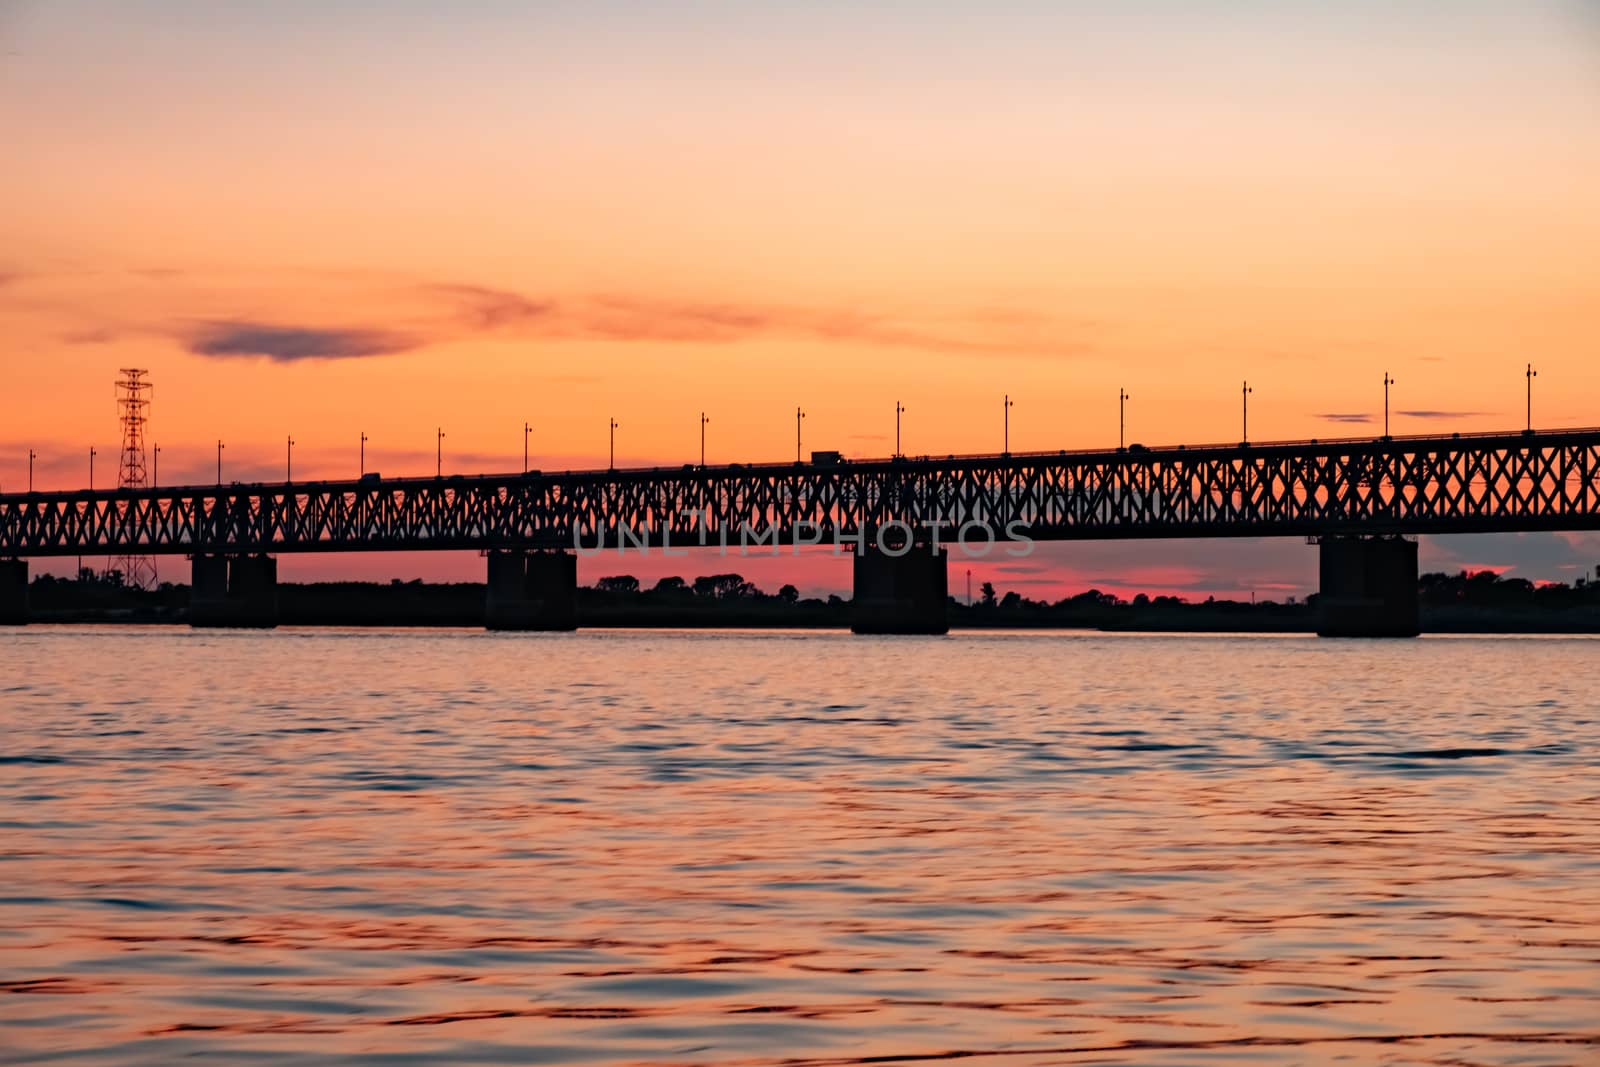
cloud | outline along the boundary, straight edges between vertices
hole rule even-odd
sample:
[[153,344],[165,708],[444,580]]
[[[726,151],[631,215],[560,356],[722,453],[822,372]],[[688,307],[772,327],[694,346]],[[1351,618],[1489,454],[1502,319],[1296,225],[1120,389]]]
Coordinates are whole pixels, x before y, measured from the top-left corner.
[[63,334],[61,340],[66,343],[77,345],[102,345],[112,343],[118,339],[118,334],[113,330],[106,328],[92,328]]
[[[64,319],[56,334],[75,344],[102,344],[116,337],[152,334],[171,339],[193,354],[212,358],[251,357],[283,362],[380,357],[430,346],[475,341],[734,346],[766,341],[1002,358],[1076,359],[1098,355],[1115,324],[1026,307],[865,304],[849,301],[802,304],[756,298],[709,298],[624,290],[525,291],[463,281],[367,272],[266,271],[235,276],[194,275],[184,270],[158,266],[114,272],[110,284],[99,274],[63,276],[62,286],[99,290],[87,293],[47,290],[35,300],[35,309]],[[301,311],[306,283],[312,279],[325,306],[344,308],[341,319],[328,323]],[[0,289],[38,277],[0,268]],[[151,318],[152,305],[173,309]]]
[[1324,413],[1315,415],[1314,417],[1328,422],[1365,424],[1373,421],[1373,415],[1360,413]]
[[514,292],[477,285],[454,283],[434,283],[422,287],[426,292],[454,302],[465,325],[477,331],[488,331],[547,320],[558,311],[552,302],[534,300]]
[[993,309],[977,309],[951,322],[931,326],[915,318],[884,312],[871,313],[852,308],[801,307],[753,302],[683,300],[608,293],[545,298],[476,284],[437,282],[419,286],[423,298],[441,299],[451,305],[451,327],[471,334],[497,332],[554,339],[630,342],[723,344],[770,336],[790,336],[825,341],[985,355],[1080,356],[1092,351],[1088,343],[1062,340],[1060,324],[1030,313],[1012,312],[999,317]]
[[1494,413],[1471,411],[1419,410],[1403,410],[1395,412],[1396,414],[1414,418],[1435,419],[1458,419],[1485,416]]
[[409,335],[371,328],[328,328],[276,325],[251,321],[217,320],[204,323],[187,335],[186,342],[190,352],[207,357],[263,357],[276,362],[341,359],[388,355],[415,349],[422,341]]
[[1053,568],[1043,565],[1011,564],[1001,564],[992,568],[998,573],[1008,575],[1030,575],[1049,574],[1053,573]]
[[1506,577],[1568,581],[1591,574],[1600,562],[1600,534],[1589,532],[1569,532],[1556,534],[1524,532],[1434,536],[1421,539],[1421,570],[1454,573],[1461,570],[1493,569]]

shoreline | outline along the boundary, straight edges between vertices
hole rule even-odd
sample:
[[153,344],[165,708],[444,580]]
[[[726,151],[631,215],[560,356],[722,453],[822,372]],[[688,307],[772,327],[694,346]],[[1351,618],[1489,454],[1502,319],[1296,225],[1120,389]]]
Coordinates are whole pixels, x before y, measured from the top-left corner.
[[[950,598],[946,616],[951,630],[1048,630],[1117,633],[1312,633],[1318,628],[1315,598],[1300,602],[1210,600],[1194,603],[1168,596],[1123,601],[1093,590],[1052,603],[1028,600],[1013,593],[972,605]],[[799,598],[790,586],[778,595],[767,595],[739,580],[697,592],[683,586],[652,590],[579,587],[575,612],[580,629],[850,629],[853,604],[842,597]],[[360,628],[485,627],[486,591],[483,583],[412,583],[282,583],[277,586],[276,624],[283,626]],[[1563,590],[1521,588],[1517,583],[1425,575],[1418,594],[1421,632],[1448,634],[1600,634],[1600,590],[1592,585]],[[184,625],[189,623],[190,588],[172,583],[149,591],[102,582],[78,582],[44,579],[31,584],[27,623],[107,626]],[[1441,579],[1451,585],[1440,595]]]
[[[962,618],[952,609],[950,632],[1039,631],[1098,633],[1183,634],[1315,634],[1313,618],[1267,619],[1206,617],[1184,620],[1170,617],[1116,620],[1034,620],[1000,617]],[[849,620],[775,616],[749,617],[711,613],[622,615],[610,613],[591,615],[579,612],[579,630],[741,630],[755,632],[785,630],[849,631]],[[1485,635],[1600,635],[1600,620],[1587,611],[1582,619],[1525,617],[1494,612],[1442,619],[1423,611],[1422,634]],[[114,627],[189,626],[188,612],[78,611],[33,612],[26,624],[0,627],[0,631],[24,631],[30,626],[68,625]],[[485,628],[482,617],[308,617],[280,614],[278,628],[375,629]]]

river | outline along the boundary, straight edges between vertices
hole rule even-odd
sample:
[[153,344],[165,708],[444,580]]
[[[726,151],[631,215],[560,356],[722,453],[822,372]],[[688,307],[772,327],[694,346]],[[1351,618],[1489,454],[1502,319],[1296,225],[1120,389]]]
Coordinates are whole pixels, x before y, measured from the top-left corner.
[[0,1063],[139,1064],[974,1064],[1600,1064],[1600,639],[1527,637],[1334,642],[1298,637],[965,633],[943,638],[859,638],[840,633],[622,632],[506,636],[473,631],[217,631],[38,627],[0,632]]

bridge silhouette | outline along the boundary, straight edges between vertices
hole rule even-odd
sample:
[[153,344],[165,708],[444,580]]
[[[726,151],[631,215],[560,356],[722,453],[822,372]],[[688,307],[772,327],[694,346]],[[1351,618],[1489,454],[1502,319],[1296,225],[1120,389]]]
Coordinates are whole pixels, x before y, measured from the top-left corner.
[[1600,529],[1600,429],[1202,445],[846,460],[814,452],[812,462],[670,467],[191,486],[0,495],[0,621],[26,614],[26,557],[184,553],[194,559],[192,620],[201,625],[270,625],[275,618],[276,553],[477,549],[488,554],[488,618],[492,628],[561,629],[574,626],[575,554],[603,549],[711,546],[757,552],[818,543],[848,546],[855,558],[855,629],[865,632],[944,632],[947,553],[978,550],[992,541],[1302,536],[1322,542],[1321,633],[1416,633],[1416,546],[1406,535]]

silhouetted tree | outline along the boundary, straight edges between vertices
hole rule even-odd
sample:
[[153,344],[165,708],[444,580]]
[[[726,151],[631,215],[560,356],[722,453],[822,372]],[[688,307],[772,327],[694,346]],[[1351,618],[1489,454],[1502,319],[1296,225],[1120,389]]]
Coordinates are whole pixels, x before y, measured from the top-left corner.
[[596,588],[603,592],[627,595],[636,595],[640,590],[640,583],[636,577],[628,575],[602,577],[598,580]]
[[759,594],[759,590],[739,574],[721,574],[697,577],[692,585],[695,595],[715,599],[730,599],[753,598]]
[[792,605],[798,601],[799,595],[797,588],[791,584],[785,584],[778,590],[777,597],[785,603]]
[[981,586],[981,600],[984,605],[990,607],[994,607],[996,600],[996,591],[992,583],[985,581]]

